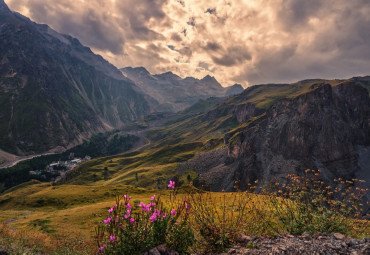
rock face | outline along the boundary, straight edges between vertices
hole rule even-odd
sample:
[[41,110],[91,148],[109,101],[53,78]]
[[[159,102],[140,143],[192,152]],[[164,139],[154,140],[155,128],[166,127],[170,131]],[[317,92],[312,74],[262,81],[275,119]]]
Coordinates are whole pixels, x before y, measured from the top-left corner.
[[141,88],[143,92],[151,96],[161,104],[162,110],[175,112],[183,110],[186,108],[191,106],[200,100],[212,97],[224,97],[241,93],[243,90],[242,86],[238,84],[225,88],[221,86],[215,78],[208,75],[201,80],[190,77],[184,79],[170,72],[155,75],[151,75],[145,68],[141,67],[135,68],[127,67],[120,70],[124,75],[135,82],[137,86]]
[[178,170],[194,169],[208,182],[212,190],[219,191],[223,189],[229,191],[233,190],[234,182],[239,179],[239,187],[243,189],[256,180],[269,181],[273,180],[284,181],[287,174],[301,174],[306,169],[320,169],[324,178],[329,182],[338,177],[364,179],[370,183],[370,105],[369,92],[355,82],[345,82],[333,87],[328,84],[313,84],[308,93],[302,93],[296,97],[280,99],[265,111],[256,107],[250,103],[235,105],[230,108],[222,104],[207,113],[207,118],[214,118],[231,114],[242,124],[239,128],[225,135],[226,149],[219,149],[214,152],[209,152],[201,154],[196,158],[184,163],[180,164]]
[[152,111],[156,104],[154,100],[142,94],[134,83],[123,76],[119,70],[99,56],[94,54],[90,49],[81,45],[77,39],[56,32],[46,25],[40,25],[17,13],[11,12],[2,0],[0,0],[0,7],[0,148],[13,153],[32,152],[42,152],[58,146],[68,147],[79,142],[94,133],[110,130],[130,121],[140,119],[146,114]]
[[[349,82],[332,88],[329,84],[323,84],[313,91],[295,98],[280,100],[267,111],[265,116],[253,123],[240,133],[235,142],[230,143],[228,153],[230,161],[239,161],[236,178],[240,179],[244,184],[256,179],[265,180],[282,177],[289,173],[298,174],[306,168],[321,169],[325,178],[329,180],[339,177],[356,178],[356,173],[364,171],[370,171],[370,167],[365,165],[366,169],[361,169],[359,162],[359,149],[370,147],[370,102],[367,90],[353,83]],[[370,157],[370,155],[364,155],[361,157]]]

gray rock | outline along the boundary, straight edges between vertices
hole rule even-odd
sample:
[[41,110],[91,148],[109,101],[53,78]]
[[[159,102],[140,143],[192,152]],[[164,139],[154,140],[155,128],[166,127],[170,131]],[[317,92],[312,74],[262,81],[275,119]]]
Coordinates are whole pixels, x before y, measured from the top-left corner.
[[166,254],[167,250],[167,247],[166,249],[165,245],[160,245],[155,248],[160,252],[160,254],[164,255],[162,254]]
[[247,243],[253,240],[253,238],[249,236],[243,234],[239,234],[237,238],[237,242],[242,243]]
[[158,248],[154,248],[150,250],[148,255],[161,255],[161,253],[156,249]]
[[338,233],[334,233],[333,236],[338,240],[342,240],[346,237],[342,234]]

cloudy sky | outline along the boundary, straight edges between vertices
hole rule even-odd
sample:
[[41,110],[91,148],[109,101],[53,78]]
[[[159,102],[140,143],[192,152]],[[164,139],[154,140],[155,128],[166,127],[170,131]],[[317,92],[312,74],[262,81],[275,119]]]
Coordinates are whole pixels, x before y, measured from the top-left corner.
[[119,68],[127,66],[144,66],[152,73],[171,71],[183,77],[190,76],[200,78],[208,74],[214,76],[225,86],[240,83],[244,86],[263,83],[290,82],[310,78],[343,78],[370,74],[370,1],[366,0],[5,0],[11,9],[19,12],[39,23],[46,23],[59,32],[72,35],[101,55]]

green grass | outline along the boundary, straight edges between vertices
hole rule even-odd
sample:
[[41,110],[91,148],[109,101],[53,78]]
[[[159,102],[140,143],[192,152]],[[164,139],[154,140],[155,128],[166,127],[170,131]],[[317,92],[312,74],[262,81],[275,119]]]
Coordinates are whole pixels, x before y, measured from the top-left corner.
[[83,164],[72,171],[68,174],[71,179],[67,182],[68,184],[87,185],[91,184],[106,185],[130,185],[138,187],[155,188],[160,187],[164,187],[166,180],[176,174],[175,170],[178,163],[193,158],[197,152],[203,148],[203,143],[198,142],[173,145],[168,145],[150,149],[144,151],[124,154],[108,157],[96,159]]

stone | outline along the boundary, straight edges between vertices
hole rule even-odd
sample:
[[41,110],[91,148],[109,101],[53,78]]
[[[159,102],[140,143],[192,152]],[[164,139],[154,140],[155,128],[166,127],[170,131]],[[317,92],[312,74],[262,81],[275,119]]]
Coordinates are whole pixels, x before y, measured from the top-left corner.
[[287,248],[283,246],[280,246],[279,249],[283,251],[287,251]]
[[301,235],[301,239],[307,240],[311,239],[311,236],[306,232]]
[[334,233],[333,235],[337,240],[341,240],[345,239],[345,236],[342,234],[338,233]]
[[150,250],[149,249],[149,254],[147,255],[161,255],[161,253],[156,249],[158,248],[154,248]]
[[237,242],[242,243],[247,243],[253,240],[253,238],[249,236],[243,234],[239,234],[237,240]]
[[162,254],[163,255],[167,253],[167,247],[166,249],[165,245],[160,245],[155,248],[161,253],[159,254]]

